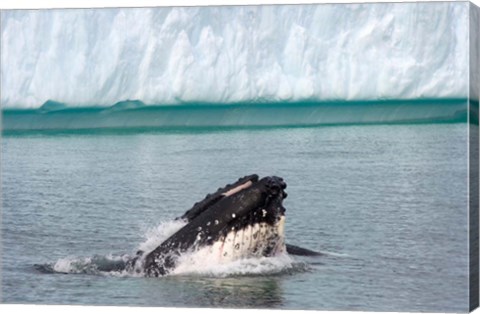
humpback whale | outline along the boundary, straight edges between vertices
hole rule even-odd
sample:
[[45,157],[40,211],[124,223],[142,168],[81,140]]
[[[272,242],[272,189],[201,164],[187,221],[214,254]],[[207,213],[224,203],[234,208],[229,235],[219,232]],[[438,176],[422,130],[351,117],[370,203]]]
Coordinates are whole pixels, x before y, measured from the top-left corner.
[[320,255],[320,253],[285,243],[284,227],[285,221],[285,209],[282,202],[287,196],[285,190],[287,186],[282,178],[275,176],[264,177],[260,179],[258,175],[254,174],[239,179],[234,183],[218,189],[215,193],[208,195],[177,219],[185,221],[185,225],[150,252],[139,251],[133,259],[127,263],[127,269],[142,270],[146,276],[155,277],[164,276],[176,267],[181,253],[205,250],[214,258],[221,261],[230,261],[242,258],[275,256],[284,252],[297,255]]

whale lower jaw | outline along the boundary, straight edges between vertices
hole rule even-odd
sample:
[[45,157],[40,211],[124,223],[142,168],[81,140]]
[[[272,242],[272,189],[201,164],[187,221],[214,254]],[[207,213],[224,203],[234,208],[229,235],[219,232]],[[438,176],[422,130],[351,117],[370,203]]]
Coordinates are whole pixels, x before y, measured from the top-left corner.
[[211,257],[215,259],[217,263],[228,263],[239,259],[265,257],[278,255],[286,252],[284,232],[285,216],[281,216],[275,224],[271,225],[263,222],[250,225],[238,230],[234,229],[218,239],[210,245],[199,250],[206,250]]

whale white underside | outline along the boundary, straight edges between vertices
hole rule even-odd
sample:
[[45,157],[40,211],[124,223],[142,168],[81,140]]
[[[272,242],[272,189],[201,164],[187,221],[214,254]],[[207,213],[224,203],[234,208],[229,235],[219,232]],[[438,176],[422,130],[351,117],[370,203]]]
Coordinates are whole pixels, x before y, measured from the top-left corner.
[[284,231],[285,217],[283,216],[273,225],[269,225],[265,223],[255,223],[239,230],[234,229],[220,238],[211,245],[199,249],[203,253],[207,253],[215,263],[228,263],[239,259],[260,257],[264,256],[264,253],[270,246],[271,250],[268,255],[273,256],[286,252]]

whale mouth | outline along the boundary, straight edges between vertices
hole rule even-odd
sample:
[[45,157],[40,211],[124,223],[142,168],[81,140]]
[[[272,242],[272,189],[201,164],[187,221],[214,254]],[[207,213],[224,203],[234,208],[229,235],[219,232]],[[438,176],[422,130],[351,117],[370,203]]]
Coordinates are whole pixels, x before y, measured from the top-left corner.
[[[183,216],[189,224],[199,217],[199,220],[207,220],[205,227],[199,226],[199,232],[197,235],[197,239],[207,235],[207,244],[211,244],[216,241],[225,243],[230,242],[235,242],[232,238],[246,237],[250,240],[259,238],[265,240],[265,236],[275,233],[285,221],[285,209],[282,203],[287,196],[285,190],[286,184],[281,177],[267,177],[260,179],[255,175],[251,175],[240,179],[235,183],[217,191],[216,195],[207,195],[207,199],[212,198],[208,201],[208,205],[201,208],[196,208],[195,217]],[[220,229],[217,238],[211,233],[218,228],[210,228],[212,224],[224,226]],[[209,211],[216,212],[215,207],[222,209],[220,216],[209,215]],[[252,237],[247,236],[250,232]],[[219,193],[221,197],[217,197]],[[248,210],[244,209],[248,206]],[[241,235],[238,233],[246,233]],[[236,246],[238,248],[238,242]]]
[[267,177],[253,182],[250,180],[245,183],[241,184],[225,193],[222,194],[227,197],[232,196],[243,191],[242,198],[248,198],[250,188],[254,189],[260,187],[265,188],[266,192],[264,200],[259,202],[257,206],[242,216],[238,217],[235,213],[232,213],[233,220],[227,223],[216,238],[210,236],[207,242],[209,246],[209,250],[216,259],[221,262],[227,262],[242,258],[260,257],[262,256],[266,257],[276,255],[285,252],[284,230],[285,218],[285,209],[282,204],[283,199],[288,195],[284,192],[286,185],[282,178],[276,177]]
[[256,175],[252,175],[241,178],[236,182],[219,189],[213,194],[208,195],[179,218],[185,220],[187,224],[151,252],[145,255],[144,262],[145,273],[150,276],[157,276],[166,274],[170,269],[175,267],[176,260],[181,253],[195,251],[206,248],[217,261],[226,262],[242,258],[259,257],[268,257],[285,252],[284,230],[285,216],[285,209],[282,202],[287,196],[285,191],[287,185],[282,178],[275,176],[260,178]]

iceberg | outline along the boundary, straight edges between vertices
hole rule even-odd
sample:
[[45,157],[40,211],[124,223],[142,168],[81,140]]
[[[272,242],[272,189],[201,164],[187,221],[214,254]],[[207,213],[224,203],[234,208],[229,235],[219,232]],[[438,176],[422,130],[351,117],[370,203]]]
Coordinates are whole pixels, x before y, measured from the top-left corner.
[[224,104],[246,103],[255,104],[282,102],[298,103],[305,102],[459,98],[468,98],[469,30],[469,2],[435,2],[431,3],[403,3],[239,6],[99,9],[11,10],[1,11],[1,102],[4,109],[39,108],[48,101],[55,101],[69,107],[107,107],[133,98],[147,105]]

